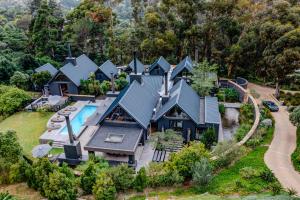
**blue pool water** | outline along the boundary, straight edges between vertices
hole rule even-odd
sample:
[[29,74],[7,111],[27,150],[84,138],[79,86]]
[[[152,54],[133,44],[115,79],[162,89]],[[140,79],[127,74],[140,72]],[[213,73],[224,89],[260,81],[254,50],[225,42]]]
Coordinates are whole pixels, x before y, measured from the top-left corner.
[[[83,125],[87,119],[89,117],[96,111],[97,107],[95,106],[85,105],[81,110],[71,121],[71,125],[73,130],[74,135],[77,136],[79,135]],[[67,126],[65,126],[61,132],[62,135],[67,135],[68,133]]]

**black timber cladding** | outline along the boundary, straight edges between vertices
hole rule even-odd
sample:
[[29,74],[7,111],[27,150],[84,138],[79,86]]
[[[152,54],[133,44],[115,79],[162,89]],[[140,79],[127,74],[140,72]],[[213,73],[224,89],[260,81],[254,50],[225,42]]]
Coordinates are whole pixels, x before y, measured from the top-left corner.
[[[143,134],[143,129],[139,128],[131,127],[111,126],[107,126],[105,125],[100,127],[87,144],[84,148],[85,150],[90,151],[99,151],[109,153],[123,154],[130,155],[134,155],[134,151],[135,152],[141,138]],[[115,134],[124,136],[123,137],[122,142],[108,142],[106,141],[110,134]]]

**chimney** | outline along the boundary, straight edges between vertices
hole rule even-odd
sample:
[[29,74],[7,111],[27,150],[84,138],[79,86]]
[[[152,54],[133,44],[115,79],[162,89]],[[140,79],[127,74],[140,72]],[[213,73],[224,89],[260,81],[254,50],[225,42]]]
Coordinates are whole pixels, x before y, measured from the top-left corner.
[[168,94],[168,72],[165,72],[164,77],[165,79],[164,84],[165,88],[164,86],[165,89],[165,91],[164,95],[167,96]]
[[76,58],[72,57],[71,46],[69,42],[68,44],[68,57],[66,59],[66,63],[70,63],[74,65],[75,67],[77,65]]
[[137,74],[137,62],[136,51],[134,51],[134,73]]
[[114,74],[115,73],[111,72],[111,79],[112,89],[112,93],[115,93],[115,85],[114,78]]
[[131,73],[129,77],[130,79],[130,84],[134,81],[138,81],[141,85],[142,81],[142,75],[141,73],[137,73],[137,54],[135,50],[134,52],[134,69],[132,73]]

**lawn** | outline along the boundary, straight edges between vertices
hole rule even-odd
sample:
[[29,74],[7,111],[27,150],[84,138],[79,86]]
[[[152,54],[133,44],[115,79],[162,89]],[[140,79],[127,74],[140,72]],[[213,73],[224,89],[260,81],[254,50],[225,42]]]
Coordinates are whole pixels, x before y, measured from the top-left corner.
[[42,114],[38,112],[19,112],[7,118],[1,122],[0,123],[0,131],[5,131],[11,129],[16,131],[20,143],[23,148],[25,155],[31,156],[31,151],[33,147],[39,144],[39,136],[46,130],[46,126],[47,122],[49,119],[53,114],[54,113],[48,113]]

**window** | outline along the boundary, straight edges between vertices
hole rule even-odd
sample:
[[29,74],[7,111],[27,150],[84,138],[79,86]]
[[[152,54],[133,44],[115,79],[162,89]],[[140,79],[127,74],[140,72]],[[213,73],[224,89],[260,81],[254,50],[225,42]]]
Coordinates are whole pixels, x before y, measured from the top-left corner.
[[125,135],[123,134],[109,134],[107,138],[106,137],[105,142],[117,143],[121,143],[123,140]]

